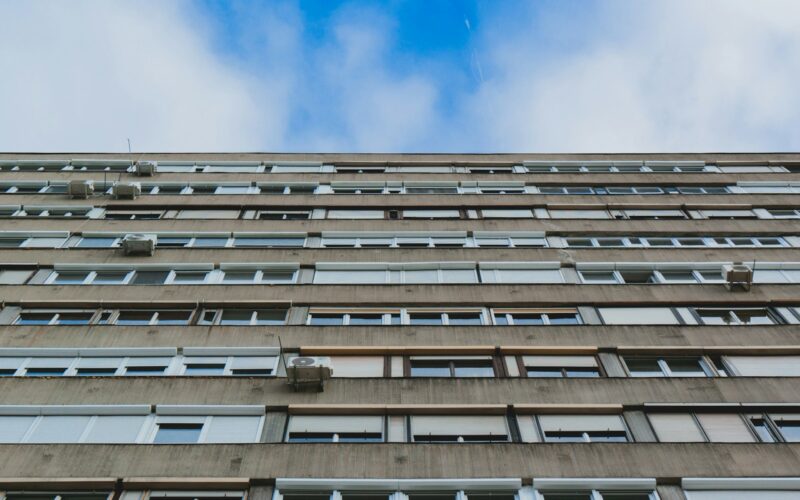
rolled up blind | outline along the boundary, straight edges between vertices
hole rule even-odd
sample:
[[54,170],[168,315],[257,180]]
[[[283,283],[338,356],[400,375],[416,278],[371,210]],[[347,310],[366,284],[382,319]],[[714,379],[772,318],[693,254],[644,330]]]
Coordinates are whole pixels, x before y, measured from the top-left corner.
[[755,438],[748,428],[741,416],[737,414],[696,414],[696,416],[706,434],[711,442],[755,442]]
[[384,372],[384,358],[379,356],[335,356],[330,358],[334,377],[350,377],[354,378],[375,377],[382,377]]
[[539,417],[540,426],[544,432],[553,431],[572,431],[576,432],[591,431],[624,431],[625,428],[620,415],[544,415]]
[[650,413],[648,417],[660,442],[704,442],[705,440],[700,430],[697,426],[691,414],[674,413]]
[[800,356],[725,356],[725,361],[732,366],[737,375],[744,376],[800,376]]
[[526,367],[597,367],[596,359],[592,356],[570,356],[548,355],[532,355],[528,356],[523,356],[523,362]]
[[290,419],[288,429],[290,433],[295,432],[345,433],[381,433],[383,428],[383,416],[374,415],[364,416],[342,415],[329,416],[311,415],[293,415]]
[[800,490],[786,491],[788,490],[744,490],[705,490],[701,491],[686,491],[687,500],[783,500],[795,500],[800,498]]
[[446,415],[413,415],[411,419],[412,435],[435,435],[458,436],[482,435],[507,436],[508,432],[505,417],[500,415],[454,416]]
[[606,324],[631,325],[643,324],[652,325],[670,325],[679,324],[678,320],[670,308],[650,308],[645,307],[641,308],[599,308],[599,313]]

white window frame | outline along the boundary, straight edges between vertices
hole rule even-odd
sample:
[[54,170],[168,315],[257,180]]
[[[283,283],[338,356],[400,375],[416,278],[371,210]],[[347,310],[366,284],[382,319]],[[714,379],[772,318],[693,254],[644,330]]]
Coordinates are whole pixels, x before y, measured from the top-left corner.
[[603,492],[619,492],[644,493],[648,494],[651,500],[659,500],[659,496],[656,490],[656,480],[648,478],[623,478],[607,479],[603,478],[589,479],[565,479],[533,478],[534,500],[546,500],[546,495],[550,493],[574,493],[583,494],[590,493],[590,500],[603,500]]
[[[704,355],[672,355],[662,356],[643,354],[640,357],[652,358],[656,358],[656,362],[662,374],[662,378],[711,378],[720,376],[713,367],[713,366]],[[673,372],[669,365],[669,358],[693,358],[698,357],[700,368],[705,375],[686,375],[685,372]],[[632,372],[628,366],[626,357],[634,357],[638,355],[634,354],[621,354],[619,358],[622,358],[624,368],[629,377],[634,378],[644,378],[651,377],[651,375],[637,375]]]

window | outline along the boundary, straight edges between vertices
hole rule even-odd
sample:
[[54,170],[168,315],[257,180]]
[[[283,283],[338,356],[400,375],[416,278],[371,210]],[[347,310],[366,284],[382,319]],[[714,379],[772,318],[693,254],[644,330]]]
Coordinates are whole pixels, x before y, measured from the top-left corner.
[[551,492],[540,490],[538,500],[635,500],[654,500],[656,497],[652,493],[644,491],[627,491],[611,490],[607,491],[599,490],[571,490]]
[[131,285],[160,285],[164,283],[170,275],[170,271],[137,271],[134,277],[131,281]]
[[487,219],[527,219],[534,218],[534,214],[532,210],[528,209],[481,209],[481,214],[482,218]]
[[104,216],[105,219],[116,220],[149,220],[160,219],[163,214],[163,212],[159,210],[132,210],[110,209],[106,209]]
[[629,440],[622,418],[618,415],[541,415],[536,417],[541,433],[542,441],[547,442],[625,442]]
[[331,209],[327,211],[327,219],[384,219],[384,210],[355,210]]
[[595,378],[600,376],[600,372],[598,366],[597,361],[594,356],[587,356],[577,355],[573,356],[563,355],[526,355],[521,357],[525,372],[529,378]]
[[332,376],[336,378],[376,378],[384,376],[384,356],[331,356],[331,364],[333,371]]
[[477,283],[477,276],[473,264],[464,264],[460,265],[455,263],[433,264],[391,264],[387,265],[375,264],[357,265],[317,263],[313,281],[316,284],[345,284],[349,283],[362,284],[402,284],[471,283]]
[[405,219],[460,219],[461,215],[459,210],[431,210],[407,209],[402,211],[403,217]]
[[341,415],[334,416],[308,415],[292,415],[289,419],[286,441],[295,443],[302,442],[383,442],[384,417],[371,415],[365,416]]
[[740,376],[764,376],[768,377],[785,376],[800,376],[800,356],[750,356],[724,355],[723,362],[733,375]]
[[[730,480],[730,484],[725,484],[726,480],[717,478],[701,479],[686,478],[682,480],[687,500],[749,500],[753,499],[764,500],[792,500],[800,497],[800,487],[793,478],[777,478],[773,479],[765,478],[738,478]],[[708,484],[713,482],[713,486]]]
[[311,218],[311,212],[307,210],[302,210],[300,211],[259,211],[257,214],[257,218],[263,220],[305,220]]
[[309,325],[320,326],[338,326],[342,325],[359,326],[382,325],[399,325],[401,315],[399,309],[389,309],[385,310],[371,309],[340,310],[334,309],[311,308],[307,322]]
[[581,324],[580,314],[574,309],[565,308],[563,309],[493,309],[494,322],[496,325],[509,326],[553,325],[574,325]]
[[192,423],[188,424],[178,423],[162,423],[158,425],[158,429],[155,437],[152,443],[159,444],[173,444],[194,443],[198,442],[203,425],[199,423],[196,424]]
[[540,267],[533,267],[537,265],[536,263],[529,267],[524,264],[510,264],[494,265],[490,263],[480,263],[481,281],[485,283],[503,283],[501,284],[528,283],[544,284],[551,283],[563,283],[564,280],[560,270],[556,264],[554,268]]
[[155,428],[150,441],[155,444],[226,443],[255,443],[259,441],[260,430],[263,422],[263,407],[237,408],[237,414],[233,415],[223,414],[204,415],[196,410],[192,411],[191,415],[180,415],[179,411],[180,407],[165,407],[159,406],[156,410],[158,414],[156,418]]
[[771,209],[766,210],[773,218],[778,219],[800,219],[800,209],[787,209],[783,210]]
[[495,370],[493,361],[490,356],[482,357],[474,356],[452,357],[412,356],[409,361],[409,375],[412,377],[435,377],[468,378],[472,377],[485,378],[495,377]]
[[24,311],[19,314],[14,324],[23,325],[84,325],[90,323],[95,314],[95,311],[60,311],[44,312]]
[[480,443],[497,442],[505,442],[510,440],[506,421],[503,415],[450,416],[440,415],[411,415],[411,433],[413,442],[441,443],[452,442],[465,443],[476,442]]
[[703,325],[770,325],[776,323],[767,309],[763,308],[721,309],[723,308],[695,308],[695,312]]
[[605,324],[612,325],[676,325],[681,324],[671,308],[661,307],[631,307],[609,308],[599,307],[598,311]]
[[274,237],[244,236],[236,236],[233,242],[233,246],[236,247],[249,248],[247,247],[268,248],[295,247],[303,247],[305,241],[305,237]]
[[633,356],[626,356],[623,358],[631,377],[710,377],[715,374],[708,364],[701,356],[663,357]]
[[222,219],[238,219],[240,215],[240,210],[211,210],[189,209],[181,209],[174,218],[179,219],[201,219],[205,220]]
[[204,311],[198,324],[216,324],[229,326],[244,325],[281,325],[285,323],[287,310],[283,309],[225,309],[221,311],[209,310]]
[[581,210],[559,209],[549,209],[548,211],[551,218],[556,219],[610,219],[611,217],[609,213],[605,210]]
[[388,480],[372,479],[367,480],[351,479],[324,480],[316,479],[287,479],[277,478],[276,483],[277,498],[285,500],[458,500],[513,500],[526,497],[520,490],[522,482],[518,479],[449,479],[445,480],[427,479],[422,481],[415,479],[392,479]]
[[25,284],[32,275],[34,271],[26,269],[0,268],[0,285],[8,285]]
[[119,246],[120,238],[116,237],[83,237],[78,243],[75,247],[82,248],[111,248]]
[[649,413],[648,418],[660,442],[755,442],[756,438],[741,415],[734,413]]

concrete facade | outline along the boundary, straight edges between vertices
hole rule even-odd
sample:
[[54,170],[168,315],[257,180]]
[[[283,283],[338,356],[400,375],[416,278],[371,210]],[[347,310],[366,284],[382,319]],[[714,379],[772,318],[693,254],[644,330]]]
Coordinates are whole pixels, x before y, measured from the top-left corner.
[[[178,348],[281,348],[283,357],[270,376],[179,375],[171,376],[35,375],[26,363],[0,376],[0,427],[4,416],[56,414],[64,407],[150,405],[155,434],[163,420],[158,405],[261,407],[263,421],[253,442],[160,443],[142,430],[135,443],[86,442],[87,429],[79,442],[35,441],[36,426],[21,433],[18,442],[0,432],[0,491],[99,491],[118,498],[132,490],[157,499],[159,491],[238,491],[257,499],[280,499],[279,479],[521,479],[517,499],[548,499],[545,489],[534,494],[537,479],[576,479],[575,492],[604,489],[585,486],[578,479],[654,479],[651,498],[685,500],[684,478],[800,478],[800,374],[794,370],[749,376],[734,366],[737,356],[800,362],[800,270],[800,217],[765,219],[493,219],[464,216],[458,220],[335,220],[191,219],[127,220],[17,215],[0,217],[0,242],[46,232],[65,232],[64,243],[49,248],[0,243],[0,271],[31,270],[24,283],[0,275],[0,372],[11,359],[59,357],[54,349]],[[189,208],[242,210],[279,209],[457,209],[463,211],[494,208],[561,209],[800,210],[800,190],[757,194],[571,195],[517,194],[298,194],[142,195],[131,201],[96,192],[87,199],[24,191],[25,182],[92,180],[97,187],[119,182],[168,183],[367,183],[396,181],[434,186],[450,181],[544,186],[734,186],[747,182],[792,186],[800,181],[800,154],[644,154],[640,155],[220,154],[4,154],[0,154],[0,206],[79,207],[179,210]],[[512,247],[322,248],[322,232],[357,232],[540,232],[544,238],[596,237],[781,238],[782,245],[574,247]],[[559,263],[562,283],[376,284],[313,284],[318,263]],[[292,284],[63,284],[52,278],[66,264],[90,270],[200,263],[220,271],[222,264],[298,264]],[[581,263],[705,264],[709,262],[782,265],[784,282],[755,282],[749,290],[731,290],[717,281],[592,285],[578,274]],[[125,255],[121,247],[82,248],[78,242],[92,234],[181,233],[301,234],[307,244],[283,248],[156,248],[154,255]],[[541,430],[541,442],[524,442],[523,417],[550,415],[620,415],[628,442],[561,442]],[[412,415],[504,415],[509,429],[507,442],[413,442]],[[383,442],[289,442],[288,420],[303,415],[380,415],[384,420]],[[353,311],[407,309],[482,312],[482,325],[391,324],[327,325],[313,322],[315,307]],[[684,415],[736,415],[749,432],[747,440],[717,440],[710,429],[701,426],[702,442],[672,442],[659,435],[649,415],[661,412]],[[311,163],[333,167],[317,173],[163,172],[143,178],[134,174],[133,164],[146,160],[165,164],[181,161],[198,163],[259,162],[264,166]],[[713,168],[706,172],[521,173],[527,161],[568,165],[634,162],[699,162]],[[494,376],[411,376],[415,356],[459,357],[473,352],[492,358]],[[334,376],[321,392],[292,390],[282,366],[290,356],[309,353],[334,357]],[[594,356],[597,377],[525,375],[525,355]],[[603,307],[673,308],[675,324],[615,324],[601,316]],[[284,324],[233,325],[204,319],[209,312],[238,308],[287,310]],[[497,317],[508,309],[536,315],[556,308],[572,309],[581,318],[576,323],[503,325]],[[627,359],[699,360],[706,373],[637,374]],[[188,324],[122,324],[113,311],[192,310]],[[336,355],[380,357],[384,376],[336,377]],[[330,171],[341,166],[435,167],[454,166],[453,173],[393,172],[364,174]],[[51,167],[81,163],[75,159],[131,161],[131,171],[78,171]],[[43,324],[22,318],[53,314],[93,313],[83,324]],[[739,324],[716,324],[700,319],[702,310],[733,310]],[[714,172],[714,168],[756,165],[775,169],[768,172]],[[470,167],[520,167],[519,173],[469,173]],[[743,320],[749,310],[764,309],[773,323]],[[775,442],[760,436],[756,414],[764,414]],[[392,421],[405,428],[402,442],[389,439]],[[42,171],[14,167],[19,159],[23,165],[51,165]]]

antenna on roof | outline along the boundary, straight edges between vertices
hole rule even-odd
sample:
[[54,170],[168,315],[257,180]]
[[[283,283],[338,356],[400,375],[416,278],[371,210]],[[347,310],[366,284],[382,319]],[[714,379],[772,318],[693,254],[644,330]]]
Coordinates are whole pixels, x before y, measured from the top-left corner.
[[[130,138],[127,138],[127,142],[129,155],[130,167],[132,168],[134,164],[132,153],[131,142]],[[121,181],[122,172],[120,172],[118,178],[118,182]]]

